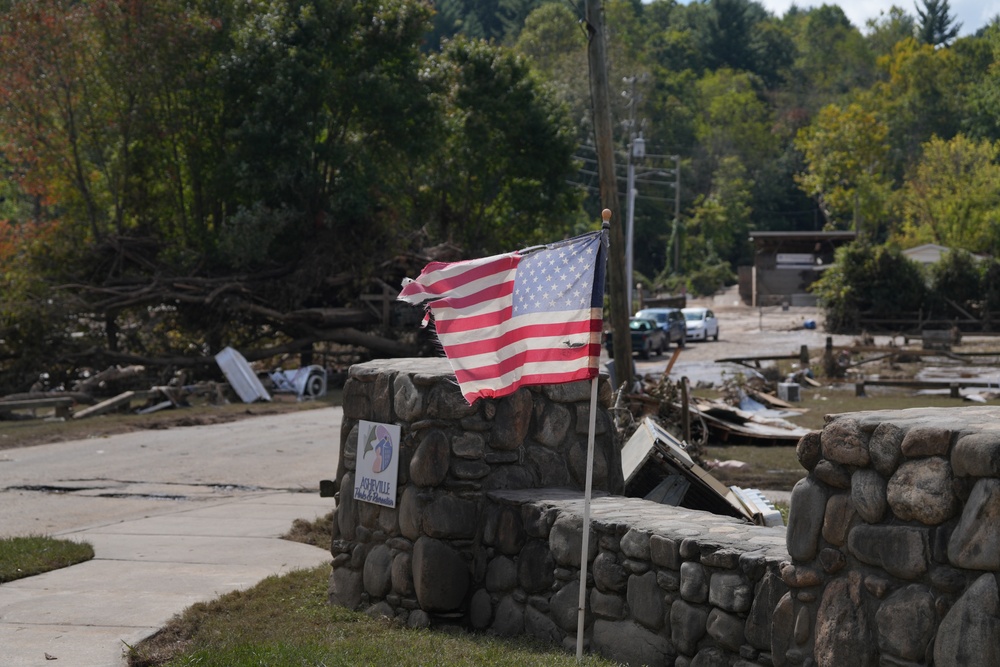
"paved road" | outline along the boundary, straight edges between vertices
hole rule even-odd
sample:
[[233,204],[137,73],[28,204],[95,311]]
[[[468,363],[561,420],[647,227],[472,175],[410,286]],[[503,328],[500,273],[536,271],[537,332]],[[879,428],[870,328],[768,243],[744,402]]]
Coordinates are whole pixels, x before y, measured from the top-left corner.
[[[820,317],[817,308],[791,307],[786,310],[780,307],[754,308],[726,301],[726,297],[720,296],[715,298],[691,300],[689,304],[713,308],[720,322],[720,337],[718,341],[706,341],[688,342],[678,355],[669,375],[674,379],[687,377],[692,385],[704,384],[718,386],[726,379],[734,377],[738,373],[753,373],[746,367],[733,362],[719,363],[718,359],[773,355],[797,355],[804,344],[814,359],[824,350],[828,336],[835,346],[848,345],[854,340],[852,336],[826,334],[819,328],[807,329],[802,325],[808,321],[816,322]],[[644,375],[657,375],[664,371],[676,348],[672,346],[664,355],[644,361],[636,359],[637,370]]]
[[329,550],[279,539],[296,518],[312,520],[333,509],[333,499],[318,497],[318,480],[335,477],[342,410],[332,408],[261,417],[231,423],[124,434],[111,437],[0,451],[0,536],[46,534],[87,541],[95,547],[95,559],[82,564],[0,585],[0,667],[30,667],[55,664],[77,667],[122,667],[124,643],[134,644],[163,626],[170,618],[196,602],[210,600],[229,591],[250,587],[267,576],[330,562]]

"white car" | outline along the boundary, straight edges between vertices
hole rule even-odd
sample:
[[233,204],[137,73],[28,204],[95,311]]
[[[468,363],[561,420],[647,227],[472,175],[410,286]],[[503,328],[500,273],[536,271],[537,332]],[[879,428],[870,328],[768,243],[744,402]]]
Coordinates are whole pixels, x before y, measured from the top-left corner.
[[719,337],[719,327],[717,318],[711,310],[703,307],[691,307],[682,309],[685,318],[686,330],[686,338],[689,340],[707,340],[710,338],[717,341]]

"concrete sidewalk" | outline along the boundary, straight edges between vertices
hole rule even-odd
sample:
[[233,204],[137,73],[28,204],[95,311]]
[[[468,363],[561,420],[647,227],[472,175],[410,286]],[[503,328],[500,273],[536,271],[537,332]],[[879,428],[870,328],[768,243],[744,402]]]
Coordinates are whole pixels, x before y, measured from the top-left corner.
[[267,576],[331,562],[328,550],[280,539],[296,518],[312,520],[334,509],[333,498],[320,498],[318,493],[266,491],[223,501],[192,503],[151,517],[128,520],[61,532],[53,536],[86,541],[94,546],[95,558],[87,563],[0,585],[0,666],[25,667],[60,665],[67,667],[120,667],[124,664],[123,649],[154,633],[176,614],[198,601],[208,601],[230,591],[249,588]]

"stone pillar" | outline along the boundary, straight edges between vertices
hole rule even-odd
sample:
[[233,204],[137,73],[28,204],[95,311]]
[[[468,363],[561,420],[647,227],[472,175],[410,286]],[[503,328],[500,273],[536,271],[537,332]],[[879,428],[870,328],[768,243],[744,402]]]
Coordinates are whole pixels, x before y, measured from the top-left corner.
[[[484,519],[485,494],[492,490],[552,487],[584,489],[590,406],[590,381],[523,388],[501,399],[483,399],[470,406],[460,394],[447,359],[389,359],[352,366],[344,391],[344,417],[340,440],[339,499],[333,539],[334,570],[330,578],[330,598],[335,604],[398,617],[416,626],[428,623],[434,614],[464,613],[469,610],[472,586],[485,578],[484,532],[501,532],[503,543],[519,540],[505,525],[494,526]],[[396,507],[391,508],[353,500],[358,426],[360,420],[398,424],[401,429]],[[619,449],[608,411],[612,391],[606,376],[600,379],[596,429],[593,489],[622,494],[624,486]]]

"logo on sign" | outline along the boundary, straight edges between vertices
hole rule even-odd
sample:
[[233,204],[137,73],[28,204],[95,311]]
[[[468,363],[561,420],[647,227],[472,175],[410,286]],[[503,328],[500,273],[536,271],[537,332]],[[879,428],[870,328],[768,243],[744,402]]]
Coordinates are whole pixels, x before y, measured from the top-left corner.
[[391,435],[388,430],[384,425],[379,424],[370,430],[368,440],[364,448],[364,452],[363,456],[367,460],[368,454],[374,452],[374,458],[372,464],[372,472],[376,474],[383,472],[387,469],[392,460],[393,454],[393,447]]

